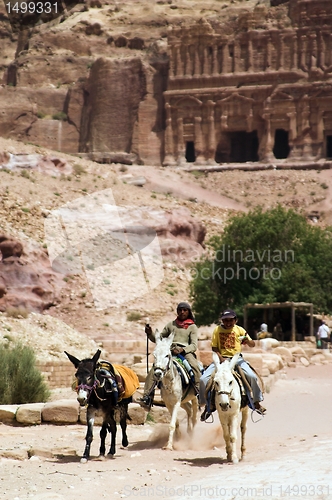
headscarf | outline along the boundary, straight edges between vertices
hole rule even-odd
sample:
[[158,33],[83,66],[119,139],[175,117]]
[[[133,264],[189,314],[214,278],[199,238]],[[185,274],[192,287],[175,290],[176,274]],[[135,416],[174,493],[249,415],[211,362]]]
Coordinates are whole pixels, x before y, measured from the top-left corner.
[[177,311],[181,308],[187,309],[189,312],[188,317],[186,320],[182,321],[177,317],[175,321],[178,327],[181,328],[187,329],[190,325],[195,323],[195,319],[190,306],[187,302],[182,302],[177,305]]
[[263,323],[262,325],[261,323],[260,330],[262,332],[267,332],[267,328],[268,328],[267,324]]

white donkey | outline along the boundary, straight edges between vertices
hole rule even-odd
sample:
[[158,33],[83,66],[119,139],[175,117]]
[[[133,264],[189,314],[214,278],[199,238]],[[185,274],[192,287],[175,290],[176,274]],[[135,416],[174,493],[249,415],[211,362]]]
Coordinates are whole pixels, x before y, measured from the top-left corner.
[[197,420],[197,415],[198,403],[194,388],[190,385],[182,389],[182,381],[174,362],[171,351],[171,346],[173,342],[174,334],[169,335],[168,337],[162,338],[157,330],[155,335],[156,345],[154,352],[154,379],[160,383],[160,388],[161,396],[171,416],[171,422],[170,420],[168,442],[164,449],[173,450],[173,440],[174,432],[179,433],[179,423],[177,417],[178,411],[180,407],[184,408],[187,413],[187,431],[190,435]]
[[229,361],[220,362],[217,353],[213,352],[213,360],[216,367],[216,371],[214,377],[215,402],[223,432],[225,442],[226,446],[227,460],[238,464],[237,449],[237,436],[240,417],[241,414],[240,428],[241,426],[241,459],[243,459],[245,452],[245,436],[247,424],[248,412],[248,405],[241,409],[241,392],[237,381],[232,372],[240,355],[237,354]]

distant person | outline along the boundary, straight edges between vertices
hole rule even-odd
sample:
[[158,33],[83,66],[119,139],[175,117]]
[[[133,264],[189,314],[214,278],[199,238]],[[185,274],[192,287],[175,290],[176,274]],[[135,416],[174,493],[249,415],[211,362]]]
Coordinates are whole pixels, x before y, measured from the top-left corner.
[[272,336],[272,334],[268,332],[268,325],[264,323],[262,323],[260,327],[260,330],[257,335],[257,339],[259,340],[267,338],[271,338]]
[[330,333],[330,329],[329,328],[326,324],[324,320],[321,320],[321,324],[318,329],[316,337],[317,339],[317,348],[323,349],[327,349],[327,344],[329,340]]
[[273,337],[279,341],[283,341],[284,339],[284,334],[280,323],[277,323],[274,328],[273,331]]

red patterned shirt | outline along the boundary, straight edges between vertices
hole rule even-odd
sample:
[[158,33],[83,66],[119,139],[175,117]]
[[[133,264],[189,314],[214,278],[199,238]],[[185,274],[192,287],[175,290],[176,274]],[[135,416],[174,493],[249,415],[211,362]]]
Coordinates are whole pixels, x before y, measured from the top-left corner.
[[250,336],[246,332],[242,327],[236,325],[230,329],[226,329],[222,326],[217,326],[214,330],[212,336],[212,347],[217,348],[219,353],[223,356],[228,357],[232,357],[237,353],[241,353],[241,336],[247,335],[248,340],[251,340]]

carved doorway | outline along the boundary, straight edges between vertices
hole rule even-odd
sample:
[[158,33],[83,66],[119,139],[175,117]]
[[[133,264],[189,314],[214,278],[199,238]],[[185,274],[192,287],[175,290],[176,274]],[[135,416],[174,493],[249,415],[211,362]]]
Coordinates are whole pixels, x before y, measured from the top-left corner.
[[195,162],[196,158],[195,150],[195,146],[193,141],[187,141],[186,144],[186,150],[185,157],[187,162]]
[[226,161],[232,163],[243,163],[249,161],[254,162],[259,160],[258,151],[259,143],[257,134],[257,130],[249,133],[245,131],[239,131],[237,132],[230,132],[226,134],[228,139],[229,147],[229,155]]
[[332,135],[327,135],[326,138],[326,158],[331,159],[332,159]]
[[273,153],[276,159],[284,159],[288,157],[290,151],[289,140],[289,136],[288,131],[287,131],[283,129],[276,129],[275,132],[275,139],[274,144]]

